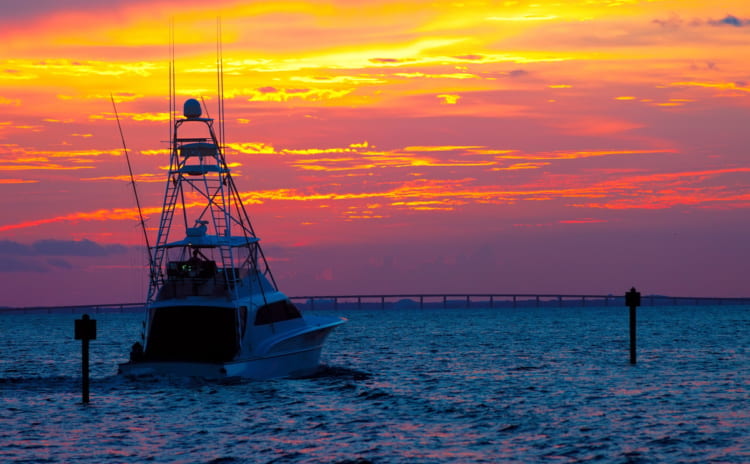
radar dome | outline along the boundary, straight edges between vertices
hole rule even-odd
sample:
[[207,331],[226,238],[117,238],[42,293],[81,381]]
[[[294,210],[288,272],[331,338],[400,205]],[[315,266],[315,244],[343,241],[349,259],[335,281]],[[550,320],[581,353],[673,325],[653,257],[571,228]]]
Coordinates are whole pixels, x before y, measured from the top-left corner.
[[183,113],[186,118],[191,119],[196,118],[200,118],[202,113],[200,103],[195,99],[191,99],[185,100]]

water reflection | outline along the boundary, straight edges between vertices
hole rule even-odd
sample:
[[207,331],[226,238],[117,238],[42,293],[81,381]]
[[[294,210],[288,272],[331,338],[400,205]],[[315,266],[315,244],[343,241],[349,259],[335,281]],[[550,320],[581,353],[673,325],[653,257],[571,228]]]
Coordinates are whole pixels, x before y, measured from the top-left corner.
[[0,461],[45,460],[52,462],[363,462],[523,462],[549,460],[564,462],[741,462],[750,452],[750,414],[747,409],[750,368],[750,333],[737,330],[737,325],[750,323],[749,308],[687,310],[647,308],[638,315],[643,323],[638,366],[629,366],[627,356],[626,317],[615,309],[557,310],[544,309],[526,310],[363,311],[344,314],[351,321],[328,343],[321,372],[309,378],[292,380],[208,382],[197,379],[154,379],[133,381],[114,375],[116,364],[124,359],[141,322],[134,315],[102,315],[99,319],[99,338],[92,346],[92,404],[84,408],[79,403],[79,347],[72,339],[72,321],[77,316],[24,316],[0,317],[0,412],[4,427],[0,428]]

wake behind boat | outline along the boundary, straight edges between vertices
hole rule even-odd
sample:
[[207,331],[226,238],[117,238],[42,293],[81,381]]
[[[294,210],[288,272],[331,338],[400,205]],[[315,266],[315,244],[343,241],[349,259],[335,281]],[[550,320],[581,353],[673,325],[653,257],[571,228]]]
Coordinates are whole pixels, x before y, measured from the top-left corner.
[[[213,119],[203,117],[200,103],[193,98],[184,103],[184,118],[174,119],[170,163],[156,245],[150,248],[150,280],[143,343],[134,344],[130,361],[119,366],[119,372],[126,375],[169,375],[211,378],[238,377],[257,379],[306,376],[316,372],[325,339],[335,327],[345,322],[344,318],[303,316],[286,295],[279,291],[227,165],[223,149],[215,133]],[[189,137],[181,136],[184,130],[189,130]]]

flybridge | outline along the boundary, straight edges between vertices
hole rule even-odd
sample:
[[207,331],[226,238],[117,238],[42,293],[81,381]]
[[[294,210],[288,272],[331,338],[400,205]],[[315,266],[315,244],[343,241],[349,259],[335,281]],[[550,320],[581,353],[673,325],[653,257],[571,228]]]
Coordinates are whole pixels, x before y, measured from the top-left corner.
[[[200,103],[194,99],[188,99],[184,104],[183,111],[184,119],[175,119],[171,140],[169,177],[166,186],[156,244],[153,248],[152,270],[153,276],[148,298],[149,302],[156,300],[160,287],[172,280],[164,274],[165,264],[184,262],[190,258],[201,254],[200,249],[217,251],[208,260],[216,262],[216,275],[230,287],[237,289],[233,282],[241,276],[237,268],[248,268],[258,272],[270,281],[270,287],[275,291],[276,285],[261,250],[247,214],[243,207],[236,187],[232,179],[211,118],[203,118]],[[179,130],[185,123],[198,123],[207,133],[206,137],[179,137]],[[200,198],[205,204],[203,208],[192,208],[186,202],[186,193],[192,198]],[[177,211],[181,212],[182,227],[173,227]],[[178,254],[167,259],[166,254],[169,249],[177,249]]]

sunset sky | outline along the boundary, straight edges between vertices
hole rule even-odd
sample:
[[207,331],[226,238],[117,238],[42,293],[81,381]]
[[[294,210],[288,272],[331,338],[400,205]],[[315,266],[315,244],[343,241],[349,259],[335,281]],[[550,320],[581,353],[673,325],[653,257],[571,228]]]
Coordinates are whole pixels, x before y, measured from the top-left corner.
[[38,0],[1,2],[0,11],[0,306],[138,302],[146,298],[146,257],[110,95],[115,97],[150,229],[156,228],[163,194],[169,132],[169,21],[175,21],[177,100],[204,97],[212,116],[216,110],[216,22],[222,18],[227,156],[279,285],[289,296],[370,293],[621,293],[633,286],[646,293],[686,296],[750,296],[750,2],[670,0],[491,1],[306,1]]

